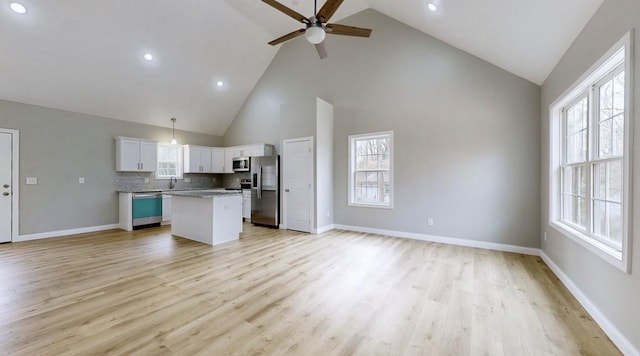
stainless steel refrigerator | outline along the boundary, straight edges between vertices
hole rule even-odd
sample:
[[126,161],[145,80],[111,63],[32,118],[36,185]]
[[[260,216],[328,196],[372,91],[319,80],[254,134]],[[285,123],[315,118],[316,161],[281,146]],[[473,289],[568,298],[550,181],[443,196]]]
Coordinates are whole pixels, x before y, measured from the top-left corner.
[[251,176],[252,180],[251,199],[251,222],[254,224],[277,227],[279,224],[279,156],[264,156],[260,157],[251,157]]

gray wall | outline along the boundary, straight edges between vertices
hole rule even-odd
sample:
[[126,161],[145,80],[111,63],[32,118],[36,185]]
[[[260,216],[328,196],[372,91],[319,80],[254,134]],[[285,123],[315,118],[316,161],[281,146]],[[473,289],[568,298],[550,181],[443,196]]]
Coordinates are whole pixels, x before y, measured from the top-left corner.
[[[114,224],[118,222],[118,202],[115,190],[116,183],[115,160],[115,136],[126,136],[171,142],[171,129],[145,125],[0,100],[0,127],[20,130],[20,191],[20,235]],[[178,142],[215,146],[222,145],[222,138],[206,135],[176,131]],[[38,177],[38,185],[24,185],[26,176]],[[84,185],[77,184],[80,176],[87,178]]]
[[[315,110],[305,105],[318,96],[334,105],[334,187],[335,223],[533,247],[539,246],[539,86],[520,78],[372,10],[366,10],[345,20],[346,24],[374,28],[371,39],[327,36],[328,59],[319,60],[314,48],[302,39],[291,40],[281,48],[225,135],[225,144],[260,142],[278,143],[282,139],[314,134]],[[347,207],[347,135],[380,130],[395,130],[395,210]],[[296,107],[298,116],[292,119],[291,110],[281,113],[285,107]],[[426,217],[434,217],[435,227],[426,227]]]
[[548,233],[548,241],[542,241],[542,249],[565,273],[576,285],[606,316],[639,351],[640,349],[640,308],[637,303],[640,293],[640,276],[637,271],[640,261],[640,242],[636,240],[640,232],[640,224],[636,223],[632,227],[634,241],[632,255],[632,274],[625,274],[548,226],[549,212],[549,187],[548,183],[549,165],[549,106],[558,98],[610,48],[630,29],[636,29],[634,47],[635,87],[634,104],[635,108],[634,123],[634,165],[633,178],[634,184],[632,205],[636,207],[632,215],[635,222],[640,221],[640,186],[638,180],[640,169],[637,157],[640,157],[640,92],[637,88],[640,81],[640,37],[636,30],[640,27],[640,0],[606,0],[569,49],[543,85],[541,95],[541,106],[542,118],[541,125],[542,159],[541,182],[542,186],[541,219],[542,229]]
[[334,139],[333,135],[334,129],[334,110],[333,106],[318,97],[317,102],[316,135],[315,146],[316,165],[315,192],[316,211],[315,226],[317,228],[329,227],[333,224],[334,208],[333,196],[334,188],[333,168],[334,164],[333,153]]

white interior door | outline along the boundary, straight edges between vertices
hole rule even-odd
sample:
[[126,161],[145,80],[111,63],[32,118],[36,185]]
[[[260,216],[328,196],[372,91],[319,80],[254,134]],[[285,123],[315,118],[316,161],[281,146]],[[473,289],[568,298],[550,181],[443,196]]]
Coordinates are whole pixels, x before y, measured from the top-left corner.
[[284,140],[283,147],[284,162],[283,166],[284,172],[284,190],[283,188],[285,212],[285,226],[287,229],[305,232],[310,232],[311,228],[312,180],[312,166],[313,160],[311,148],[312,144],[311,138],[307,138],[296,140]]
[[12,198],[13,184],[12,180],[13,176],[12,159],[13,155],[12,144],[12,134],[0,132],[0,242],[10,242],[12,238],[12,210]]

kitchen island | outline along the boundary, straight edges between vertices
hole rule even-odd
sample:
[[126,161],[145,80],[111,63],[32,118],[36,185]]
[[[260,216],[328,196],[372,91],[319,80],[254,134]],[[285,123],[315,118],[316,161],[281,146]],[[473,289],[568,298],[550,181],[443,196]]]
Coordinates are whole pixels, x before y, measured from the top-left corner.
[[242,230],[242,195],[236,191],[212,190],[200,190],[196,191],[186,191],[166,192],[164,193],[172,196],[172,211],[171,234],[177,236],[212,245],[218,244],[239,239],[239,234]]

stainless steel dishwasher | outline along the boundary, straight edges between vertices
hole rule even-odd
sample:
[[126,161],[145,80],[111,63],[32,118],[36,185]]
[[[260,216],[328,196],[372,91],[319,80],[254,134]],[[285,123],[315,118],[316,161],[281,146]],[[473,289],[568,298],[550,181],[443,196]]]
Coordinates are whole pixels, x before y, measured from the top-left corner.
[[132,202],[132,225],[134,230],[146,227],[155,226],[159,226],[162,220],[162,192],[146,192],[144,193],[133,193]]

